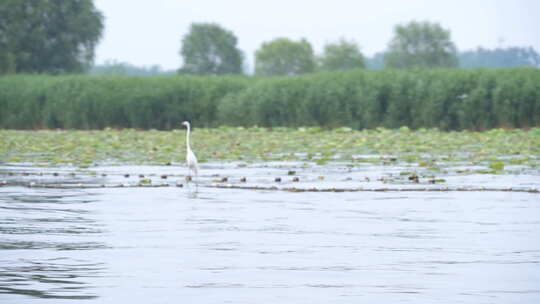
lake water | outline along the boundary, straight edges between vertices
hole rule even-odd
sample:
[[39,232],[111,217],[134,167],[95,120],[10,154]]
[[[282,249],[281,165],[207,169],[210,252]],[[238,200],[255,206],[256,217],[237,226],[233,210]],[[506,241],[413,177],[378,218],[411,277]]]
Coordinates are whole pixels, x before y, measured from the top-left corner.
[[[338,193],[265,191],[210,188],[202,181],[195,194],[195,187],[59,189],[30,188],[14,185],[0,186],[0,303],[362,303],[540,303],[540,194],[531,193],[499,192],[347,192]],[[102,183],[99,172],[76,182]],[[244,168],[243,174],[252,178],[261,168]],[[152,171],[154,169],[129,167],[130,172]],[[258,175],[273,177],[274,167]],[[209,184],[218,174],[213,173],[206,177]],[[12,180],[37,177],[14,176]],[[113,182],[128,178],[118,175]],[[43,181],[60,177],[39,177]],[[342,183],[351,183],[346,177]]]

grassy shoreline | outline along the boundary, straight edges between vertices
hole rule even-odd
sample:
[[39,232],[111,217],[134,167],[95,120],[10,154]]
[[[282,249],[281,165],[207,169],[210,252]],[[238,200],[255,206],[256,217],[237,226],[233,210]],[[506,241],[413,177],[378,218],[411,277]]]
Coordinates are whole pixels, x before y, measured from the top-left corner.
[[[331,161],[387,163],[398,162],[416,163],[423,167],[435,167],[445,163],[465,162],[471,165],[483,163],[493,172],[502,171],[506,165],[519,165],[534,168],[540,167],[540,128],[507,130],[498,129],[482,132],[461,131],[457,132],[447,132],[430,129],[411,130],[405,127],[398,129],[379,129],[358,131],[347,128],[324,130],[317,128],[224,128],[195,129],[192,135],[192,146],[201,162],[210,161],[309,161],[321,165]],[[19,130],[0,130],[0,163],[31,163],[43,166],[54,166],[71,165],[83,168],[104,164],[167,165],[173,163],[183,163],[185,155],[185,130],[159,131],[153,130],[143,131],[131,129],[116,130],[106,129],[101,131],[55,130],[23,131]]]

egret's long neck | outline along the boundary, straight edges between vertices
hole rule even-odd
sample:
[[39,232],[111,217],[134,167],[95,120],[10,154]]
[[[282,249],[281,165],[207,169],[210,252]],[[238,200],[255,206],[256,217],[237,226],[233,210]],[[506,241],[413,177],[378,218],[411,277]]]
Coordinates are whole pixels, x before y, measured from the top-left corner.
[[187,150],[190,150],[190,126],[188,123],[187,127],[186,140],[186,144]]

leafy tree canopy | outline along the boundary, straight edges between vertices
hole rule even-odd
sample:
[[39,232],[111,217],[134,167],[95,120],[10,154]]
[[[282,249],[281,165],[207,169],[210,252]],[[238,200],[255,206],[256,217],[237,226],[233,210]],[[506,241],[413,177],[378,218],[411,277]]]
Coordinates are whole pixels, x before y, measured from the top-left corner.
[[304,39],[296,42],[286,38],[278,38],[262,44],[255,54],[255,75],[293,75],[313,72],[315,68],[315,59],[312,47],[308,41]]
[[68,1],[56,0],[1,0],[0,5],[0,73],[52,73],[81,72],[90,66],[94,57],[94,49],[101,36],[103,28],[103,15],[95,8],[92,0],[72,0]]
[[358,46],[356,43],[347,41],[342,39],[336,43],[331,43],[324,46],[323,54],[319,59],[319,65],[322,70],[326,71],[345,70],[365,67],[365,62],[364,57],[360,51]]
[[407,24],[396,26],[394,37],[390,42],[386,53],[384,59],[386,67],[399,69],[416,68],[447,67],[456,67],[458,62],[456,52],[456,48],[450,37],[450,31],[442,28],[438,23],[422,22],[413,21]]
[[243,54],[237,47],[237,37],[231,32],[214,23],[192,23],[189,32],[182,40],[182,46],[179,54],[183,57],[184,65],[179,71],[181,73],[203,75],[238,74],[242,73]]

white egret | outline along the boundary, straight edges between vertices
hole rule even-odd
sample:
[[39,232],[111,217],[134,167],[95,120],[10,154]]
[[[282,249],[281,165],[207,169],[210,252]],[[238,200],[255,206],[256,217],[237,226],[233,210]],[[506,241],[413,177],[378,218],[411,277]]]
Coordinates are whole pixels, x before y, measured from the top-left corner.
[[191,132],[190,127],[190,123],[187,121],[185,121],[181,124],[187,128],[186,139],[186,163],[189,169],[190,175],[193,171],[196,177],[198,174],[198,163],[197,159],[190,146],[190,134]]

